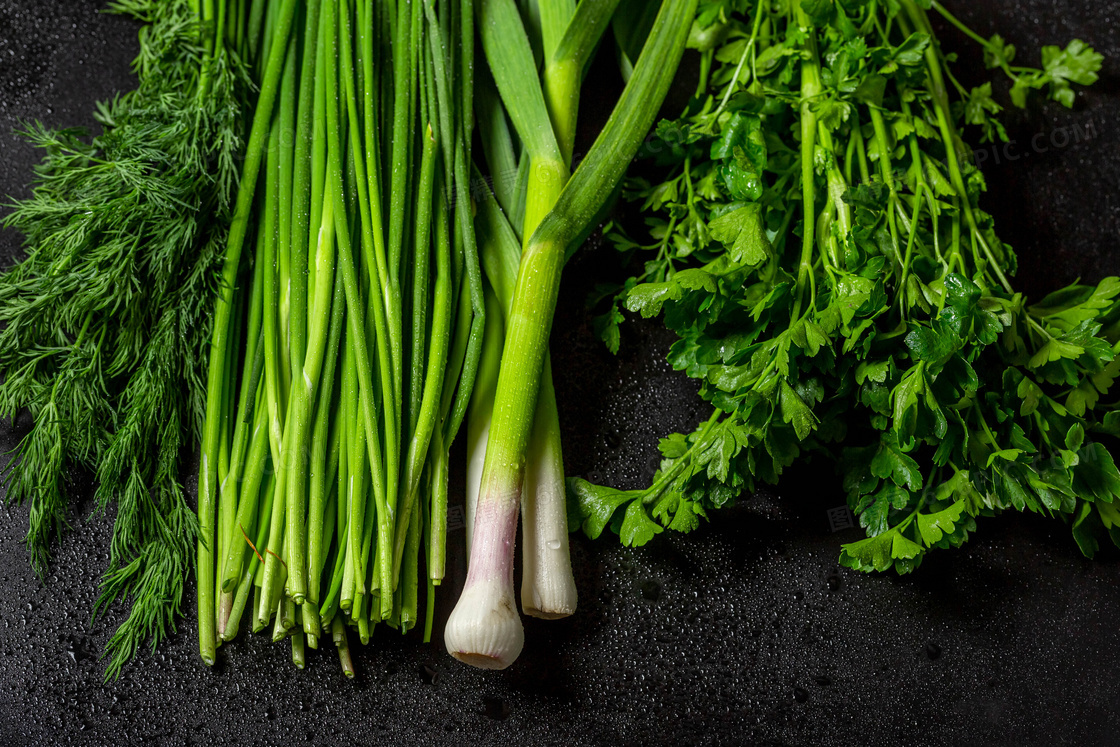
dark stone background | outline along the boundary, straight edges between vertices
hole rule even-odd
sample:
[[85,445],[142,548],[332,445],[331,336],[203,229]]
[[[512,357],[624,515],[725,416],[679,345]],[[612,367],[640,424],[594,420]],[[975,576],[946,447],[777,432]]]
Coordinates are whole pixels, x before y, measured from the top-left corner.
[[[291,666],[289,649],[257,637],[220,648],[220,665],[207,671],[196,657],[195,621],[188,615],[177,637],[133,663],[117,682],[103,683],[99,653],[124,612],[118,608],[91,625],[92,594],[107,559],[109,519],[91,520],[87,490],[44,586],[30,573],[21,541],[27,525],[26,508],[0,509],[0,743],[370,743],[586,743],[705,742],[821,745],[1118,744],[1120,569],[1115,551],[1086,562],[1059,521],[1017,516],[986,521],[966,549],[934,555],[911,577],[857,575],[836,567],[839,544],[859,537],[856,529],[831,533],[826,511],[844,502],[828,470],[809,467],[791,475],[778,491],[744,501],[688,537],[662,537],[649,548],[633,550],[572,535],[581,609],[566,622],[526,621],[527,648],[513,668],[497,674],[461,667],[436,645],[380,629],[369,647],[354,646],[359,678],[345,681],[330,649],[313,655],[302,673]],[[1041,45],[1082,37],[1108,57],[1101,83],[1080,95],[1074,112],[1050,104],[1008,116],[1019,160],[988,158],[986,207],[996,215],[1001,236],[1021,253],[1020,287],[1036,294],[1081,276],[1092,281],[1120,270],[1120,3],[1097,0],[990,0],[950,5],[983,36],[997,30],[1019,47],[1021,60],[1036,64]],[[553,343],[569,470],[627,488],[644,483],[656,460],[655,439],[672,429],[691,428],[703,413],[693,387],[662,361],[671,339],[653,323],[628,323],[619,356],[611,357],[594,338],[584,303],[592,276],[611,263],[610,252],[592,245],[569,269]],[[102,0],[0,0],[0,194],[24,197],[36,154],[10,131],[32,117],[55,126],[91,125],[94,102],[133,86],[128,64],[136,49],[134,24],[98,13]],[[945,46],[960,53],[959,76],[974,84],[984,77],[979,53],[953,30],[944,31]],[[462,554],[453,552],[451,574],[439,610],[444,619],[463,571]],[[0,231],[0,263],[18,257],[18,236]],[[584,94],[584,121],[603,119],[594,93]],[[1047,152],[1031,152],[1038,134]],[[15,443],[6,428],[0,447]]]

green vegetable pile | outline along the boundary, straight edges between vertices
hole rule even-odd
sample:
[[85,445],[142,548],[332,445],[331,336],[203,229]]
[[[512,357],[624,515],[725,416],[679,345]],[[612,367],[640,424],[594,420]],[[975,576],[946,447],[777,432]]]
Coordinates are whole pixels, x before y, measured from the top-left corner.
[[[1120,473],[1099,437],[1120,434],[1120,414],[1107,397],[1120,368],[1120,279],[1068,287],[1032,305],[1010,285],[1016,258],[981,207],[984,182],[959,134],[972,126],[986,139],[1008,139],[990,83],[967,91],[952,75],[925,13],[933,9],[982,45],[988,66],[1010,76],[1012,103],[1024,107],[1035,90],[1071,107],[1077,86],[1095,82],[1102,58],[1081,42],[1044,49],[1040,69],[1014,65],[1015,49],[997,36],[983,40],[931,0],[155,0],[127,0],[112,7],[143,20],[137,89],[98,110],[104,134],[28,129],[45,153],[33,194],[4,220],[26,236],[27,259],[0,276],[0,415],[32,422],[4,473],[8,502],[31,504],[28,546],[40,572],[68,515],[68,470],[78,464],[96,472],[98,507],[117,512],[99,609],[127,596],[132,612],[109,644],[111,676],[146,642],[157,643],[172,630],[195,552],[201,658],[214,664],[217,646],[247,627],[290,642],[296,666],[329,635],[350,677],[349,630],[366,643],[379,622],[404,632],[420,624],[420,589],[425,587],[424,639],[432,635],[435,590],[444,577],[451,445],[466,421],[468,578],[443,635],[450,654],[477,667],[506,668],[525,641],[512,589],[520,515],[523,612],[546,619],[572,615],[578,600],[566,542],[570,515],[594,538],[610,526],[628,546],[644,544],[666,528],[683,532],[809,455],[835,463],[868,539],[845,545],[840,562],[859,570],[913,570],[929,549],[961,545],[983,517],[1013,508],[1064,517],[1087,556],[1107,533],[1120,545]],[[669,360],[700,383],[714,413],[694,433],[662,439],[663,464],[648,490],[621,491],[571,478],[565,507],[560,431],[547,344],[564,262],[596,224],[638,149],[649,161],[624,191],[645,213],[645,236],[609,229],[618,248],[645,261],[598,322],[605,341],[617,351],[624,308],[663,320],[678,336]],[[610,26],[626,87],[594,145],[572,169],[580,86]],[[686,111],[644,141],[687,43],[700,52],[700,84]],[[180,484],[181,458],[200,443],[198,510],[192,513]],[[472,159],[476,115],[483,158]],[[479,187],[484,164],[494,190]]]
[[[72,463],[95,469],[101,508],[117,505],[111,560],[98,607],[131,596],[132,614],[110,643],[112,676],[146,640],[154,645],[173,628],[195,548],[201,659],[213,665],[218,645],[248,628],[290,641],[296,666],[329,635],[347,675],[355,674],[347,640],[352,629],[365,644],[377,622],[406,632],[419,623],[421,584],[427,588],[423,638],[432,636],[435,588],[444,579],[451,445],[469,413],[472,471],[467,533],[474,554],[448,649],[469,664],[504,667],[520,652],[520,624],[512,598],[514,534],[524,504],[524,611],[546,619],[571,615],[577,603],[570,562],[557,408],[546,358],[548,332],[564,259],[593,226],[647,133],[674,75],[698,0],[668,0],[661,6],[629,2],[616,21],[629,27],[621,48],[627,87],[594,146],[575,170],[571,168],[580,85],[620,0],[187,0],[156,3],[134,0],[113,6],[141,20],[140,87],[99,111],[106,132],[88,143],[81,132],[33,129],[30,136],[47,151],[33,199],[17,204],[6,222],[26,234],[28,259],[0,278],[0,401],[8,418],[29,409],[34,424],[5,472],[8,501],[31,503],[30,547],[39,570],[67,515],[66,473]],[[180,457],[200,444],[197,516],[183,497]],[[475,111],[494,189],[472,188]],[[475,24],[489,70],[474,100]],[[497,604],[510,624],[500,635],[489,605]],[[481,387],[473,387],[485,352]]]
[[[701,395],[714,406],[712,416],[691,434],[672,434],[661,441],[662,465],[649,489],[623,491],[570,479],[584,531],[594,538],[610,525],[626,545],[641,545],[665,529],[691,531],[706,516],[811,455],[838,465],[849,503],[869,537],[842,547],[841,564],[859,570],[913,570],[930,549],[960,546],[977,527],[977,519],[1012,509],[1062,517],[1085,555],[1092,555],[1105,533],[1120,545],[1120,473],[1098,437],[1120,433],[1120,415],[1108,395],[1120,370],[1120,280],[1070,286],[1032,304],[1012,287],[1016,255],[997,235],[983,204],[984,177],[968,159],[961,133],[975,125],[983,139],[1007,138],[990,84],[967,90],[953,76],[926,14],[930,9],[961,26],[940,4],[926,0],[718,0],[702,3],[689,40],[703,58],[698,91],[679,120],[661,122],[646,149],[656,179],[630,178],[627,195],[645,211],[645,237],[613,229],[616,247],[645,261],[641,274],[628,280],[598,324],[608,345],[617,350],[623,306],[646,317],[661,316],[678,337],[668,357],[674,367],[701,381]],[[987,66],[1011,76],[1013,104],[1023,107],[1034,89],[1070,107],[1076,86],[1094,83],[1103,58],[1080,41],[1043,49],[1041,69],[1012,66],[1015,49],[996,36],[988,41],[967,32],[983,45]]]

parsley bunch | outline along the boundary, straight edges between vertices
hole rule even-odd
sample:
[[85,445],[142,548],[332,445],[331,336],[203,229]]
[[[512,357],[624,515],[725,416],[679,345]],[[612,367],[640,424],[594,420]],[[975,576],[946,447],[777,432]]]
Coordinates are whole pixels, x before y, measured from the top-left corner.
[[[695,432],[661,440],[662,465],[649,489],[624,491],[570,479],[583,530],[594,538],[609,525],[627,545],[641,545],[665,529],[690,531],[707,515],[813,453],[837,464],[849,502],[869,537],[842,547],[841,563],[854,569],[911,571],[929,549],[959,546],[976,528],[978,518],[1015,508],[1067,519],[1083,553],[1092,555],[1104,533],[1120,544],[1120,472],[1095,435],[1119,433],[1120,417],[1107,396],[1120,369],[1120,280],[1070,286],[1031,305],[1010,283],[1017,261],[980,205],[985,180],[969,159],[960,134],[964,125],[979,125],[985,138],[1007,138],[988,84],[968,91],[953,77],[925,14],[931,8],[960,25],[942,6],[925,0],[781,0],[717,0],[703,3],[690,40],[703,56],[698,92],[678,121],[662,121],[646,149],[659,180],[630,178],[627,196],[643,209],[649,237],[633,238],[620,228],[611,229],[617,249],[645,258],[642,273],[628,280],[597,324],[609,346],[617,350],[621,305],[648,318],[659,314],[679,338],[668,356],[674,367],[697,379],[714,412]],[[1034,89],[1070,107],[1074,85],[1095,82],[1102,58],[1081,41],[1044,50],[1041,69],[1012,67],[1013,47],[968,33],[984,45],[989,66],[1012,76],[1014,105],[1023,106]]]

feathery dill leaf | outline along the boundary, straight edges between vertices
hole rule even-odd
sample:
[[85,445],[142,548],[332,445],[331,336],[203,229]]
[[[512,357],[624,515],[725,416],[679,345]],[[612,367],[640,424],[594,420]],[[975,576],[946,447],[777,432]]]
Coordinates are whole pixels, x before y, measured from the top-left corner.
[[9,504],[29,504],[31,524],[26,540],[33,567],[42,576],[50,559],[50,544],[67,528],[69,468],[79,465],[96,471],[98,513],[117,505],[110,556],[94,616],[121,598],[131,598],[131,613],[109,642],[107,676],[114,676],[146,641],[154,645],[173,630],[197,537],[197,521],[179,481],[181,454],[200,434],[205,398],[205,368],[210,313],[220,278],[218,272],[233,198],[236,193],[243,117],[251,85],[243,61],[221,41],[203,43],[215,30],[199,20],[189,1],[125,0],[109,8],[141,20],[140,52],[134,63],[138,88],[99,105],[95,116],[104,131],[92,139],[81,129],[51,130],[37,123],[25,127],[25,137],[43,151],[30,198],[13,204],[3,223],[25,235],[26,258],[0,275],[0,416],[13,419],[26,409],[34,423],[2,474]]

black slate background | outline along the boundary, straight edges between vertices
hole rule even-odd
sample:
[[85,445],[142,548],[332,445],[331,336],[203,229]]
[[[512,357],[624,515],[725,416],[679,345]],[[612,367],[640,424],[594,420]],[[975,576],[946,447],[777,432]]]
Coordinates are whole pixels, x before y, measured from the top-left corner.
[[[1086,562],[1060,523],[1026,516],[986,521],[964,550],[934,555],[911,577],[857,575],[835,566],[839,544],[859,537],[858,530],[831,531],[826,510],[844,503],[829,470],[812,465],[791,475],[777,491],[744,501],[688,537],[666,537],[639,551],[572,535],[581,609],[566,622],[526,621],[526,649],[505,673],[485,673],[459,665],[436,645],[378,630],[370,647],[355,646],[358,680],[345,681],[332,651],[322,650],[301,673],[290,665],[288,649],[257,637],[224,646],[213,671],[198,661],[193,615],[183,619],[179,636],[132,664],[117,682],[103,683],[98,655],[124,611],[117,609],[91,625],[92,594],[107,559],[109,519],[90,519],[88,490],[81,494],[73,532],[61,542],[45,586],[29,571],[21,540],[27,524],[26,508],[0,509],[0,744],[326,744],[595,743],[701,742],[808,745],[1120,744],[1120,645],[1120,565],[1116,551]],[[1073,280],[1120,272],[1120,3],[1100,0],[992,0],[950,5],[983,36],[998,30],[1033,64],[1042,45],[1081,37],[1107,56],[1103,80],[1080,97],[1074,112],[1045,104],[1009,117],[1014,148],[987,154],[988,208],[1022,260],[1018,286],[1036,294]],[[610,356],[594,338],[584,303],[592,276],[612,266],[611,252],[593,241],[568,271],[553,346],[569,470],[627,488],[644,483],[656,462],[656,438],[672,429],[691,428],[704,413],[689,383],[662,360],[671,340],[656,324],[629,323],[618,358]],[[133,85],[128,65],[136,49],[134,24],[98,13],[100,0],[0,0],[0,195],[25,196],[36,154],[10,131],[20,121],[37,118],[53,126],[90,125],[94,102]],[[968,83],[983,79],[980,54],[952,29],[941,38],[962,57],[956,71]],[[455,553],[439,611],[444,619],[463,575],[462,551]],[[0,263],[18,257],[19,236],[0,231]],[[606,108],[584,103],[584,122],[601,119]],[[14,445],[14,434],[4,426],[0,446]]]

